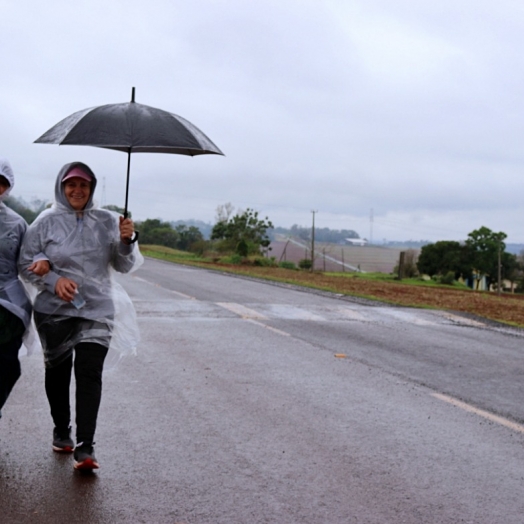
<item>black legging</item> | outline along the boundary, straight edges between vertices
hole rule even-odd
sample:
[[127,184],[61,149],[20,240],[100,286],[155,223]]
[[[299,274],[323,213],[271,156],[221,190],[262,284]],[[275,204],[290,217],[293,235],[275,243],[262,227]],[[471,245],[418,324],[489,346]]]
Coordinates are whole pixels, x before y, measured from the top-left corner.
[[0,410],[4,405],[12,390],[15,384],[21,375],[21,368],[18,356],[19,350],[22,344],[22,339],[25,329],[23,322],[13,313],[4,307],[0,305]]
[[19,350],[22,344],[21,336],[16,338],[6,343],[0,344],[0,409],[3,407],[13,387],[21,375],[21,368],[18,356]]
[[[77,343],[74,349],[74,368],[76,383],[76,433],[77,443],[93,443],[99,407],[101,402],[103,364],[109,348],[99,344],[87,342]],[[45,369],[45,388],[55,426],[62,431],[69,427],[71,418],[69,393],[71,376],[73,365],[73,355],[69,355],[66,359],[56,366]]]

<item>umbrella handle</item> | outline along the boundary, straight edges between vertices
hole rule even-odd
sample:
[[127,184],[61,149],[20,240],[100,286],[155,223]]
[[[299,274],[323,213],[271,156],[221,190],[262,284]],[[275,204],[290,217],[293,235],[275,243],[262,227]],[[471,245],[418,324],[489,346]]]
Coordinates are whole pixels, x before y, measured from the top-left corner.
[[137,230],[135,230],[132,238],[126,238],[127,241],[129,245],[133,244],[133,243],[137,242],[137,241],[139,237],[139,231]]

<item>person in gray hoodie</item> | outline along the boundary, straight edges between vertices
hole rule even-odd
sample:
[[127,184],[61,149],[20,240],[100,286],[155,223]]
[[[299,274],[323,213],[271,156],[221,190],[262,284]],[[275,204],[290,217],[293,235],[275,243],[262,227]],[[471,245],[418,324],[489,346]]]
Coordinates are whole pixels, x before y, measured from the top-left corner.
[[14,173],[8,160],[0,157],[0,413],[11,391],[21,375],[21,368],[18,354],[23,342],[23,337],[30,324],[31,316],[31,304],[26,292],[18,276],[17,262],[21,244],[27,228],[27,224],[25,220],[3,202],[14,186]]
[[[64,166],[58,174],[55,185],[55,202],[51,208],[44,211],[27,230],[20,253],[19,266],[22,277],[36,286],[39,290],[34,303],[34,319],[44,352],[45,372],[45,387],[54,424],[53,437],[53,450],[60,452],[74,452],[74,469],[97,469],[99,465],[94,454],[94,437],[102,391],[102,371],[114,329],[115,308],[114,283],[111,276],[113,269],[124,274],[132,269],[139,255],[136,243],[132,242],[134,226],[132,221],[107,210],[97,208],[92,201],[97,182],[96,176],[88,166],[78,161]],[[71,437],[69,388],[73,368],[76,381],[76,448]],[[44,276],[39,264],[50,263],[50,269]]]

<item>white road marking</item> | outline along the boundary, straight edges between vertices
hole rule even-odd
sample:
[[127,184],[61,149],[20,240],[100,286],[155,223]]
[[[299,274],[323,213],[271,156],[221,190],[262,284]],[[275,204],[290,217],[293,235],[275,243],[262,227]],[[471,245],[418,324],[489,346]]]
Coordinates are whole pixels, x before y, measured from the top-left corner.
[[226,309],[238,315],[244,319],[253,319],[268,320],[268,318],[262,314],[254,310],[237,303],[217,303],[217,305]]
[[[366,311],[367,316],[349,307],[342,306],[331,308],[300,307],[287,304],[258,304],[264,313],[237,303],[221,302],[215,304],[236,314],[246,320],[250,319],[267,320],[274,318],[282,320],[296,320],[316,322],[321,322],[333,320],[353,320],[361,322],[374,322],[379,321],[373,314],[381,314],[383,319],[388,317],[409,324],[424,326],[439,325],[438,319],[436,322],[420,316],[415,312],[384,307],[373,308],[373,311]],[[444,319],[459,325],[475,327],[486,327],[485,323],[443,311],[432,311],[436,318]],[[171,294],[181,298],[197,301],[196,297],[177,291],[171,290],[143,278],[132,275],[136,280],[161,289]]]
[[269,311],[273,318],[276,318],[290,320],[319,321],[326,321],[325,317],[316,314],[305,308],[287,304],[271,304],[269,307]]
[[288,333],[280,330],[267,325],[257,320],[269,320],[267,317],[261,314],[256,311],[237,303],[218,303],[216,304],[240,316],[244,320],[251,323],[269,330],[283,336],[289,337],[291,335]]
[[460,408],[468,412],[473,413],[486,419],[506,427],[513,430],[524,434],[524,425],[516,423],[505,418],[493,414],[484,410],[475,407],[452,397],[438,393],[432,393],[431,395],[436,398],[443,401]]
[[367,320],[365,316],[357,311],[356,311],[352,309],[343,307],[339,307],[338,309],[337,307],[336,313],[343,317],[350,318],[348,319],[360,321],[365,321]]
[[245,319],[246,321],[254,324],[267,329],[276,333],[283,336],[289,337],[292,336],[288,333],[273,327],[267,325],[252,319]]
[[158,284],[149,281],[140,277],[135,276],[132,278],[134,278],[139,281],[146,283],[152,286],[158,287],[162,287],[163,290],[181,297],[184,298],[195,300],[195,297],[176,291],[164,288]]

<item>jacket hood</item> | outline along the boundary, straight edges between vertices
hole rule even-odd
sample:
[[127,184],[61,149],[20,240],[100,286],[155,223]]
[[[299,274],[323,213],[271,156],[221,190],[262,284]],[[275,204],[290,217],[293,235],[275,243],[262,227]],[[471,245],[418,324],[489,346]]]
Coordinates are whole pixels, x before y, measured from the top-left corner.
[[65,195],[64,186],[62,182],[65,176],[74,168],[78,167],[88,174],[92,177],[91,192],[88,200],[84,209],[85,211],[94,208],[93,199],[95,190],[97,183],[96,177],[93,171],[85,164],[81,162],[73,162],[63,166],[58,174],[55,185],[55,200],[57,205],[70,211],[74,211],[74,210],[68,201]]
[[10,185],[10,186],[0,197],[0,202],[8,196],[14,185],[15,180],[14,179],[14,173],[11,166],[9,162],[6,158],[0,157],[0,175],[6,178]]

